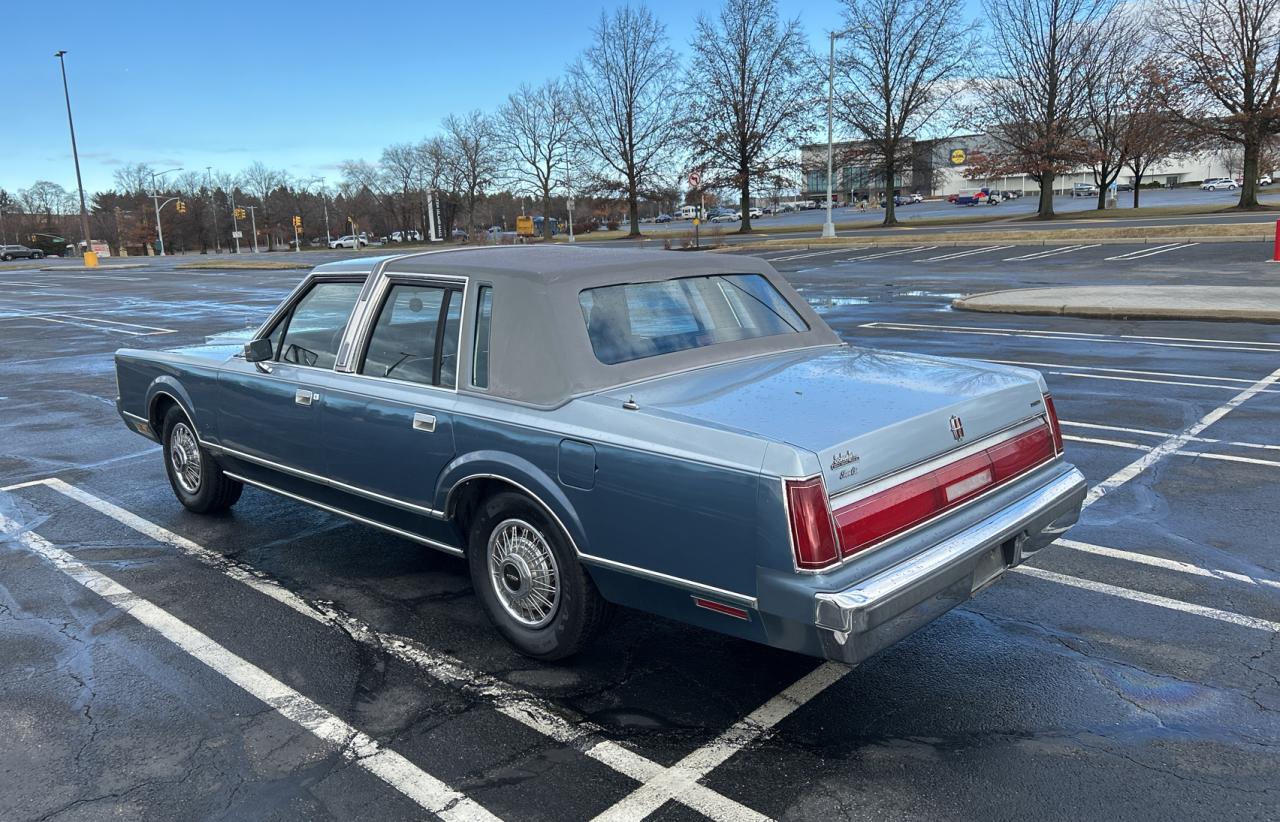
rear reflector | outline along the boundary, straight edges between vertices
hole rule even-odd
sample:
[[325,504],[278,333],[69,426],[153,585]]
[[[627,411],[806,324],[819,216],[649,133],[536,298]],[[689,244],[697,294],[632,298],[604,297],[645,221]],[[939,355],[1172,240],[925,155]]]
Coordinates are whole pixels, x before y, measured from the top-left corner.
[[750,618],[747,610],[715,601],[697,597],[693,597],[696,607],[706,609],[721,614],[749,621]]
[[854,502],[834,512],[841,557],[847,557],[876,545],[1029,470],[1055,456],[1055,445],[1049,425],[1045,424],[998,444]]
[[825,487],[821,477],[814,477],[806,480],[788,480],[785,485],[790,522],[790,530],[795,561],[798,568],[808,570],[821,569],[839,561],[839,554]]

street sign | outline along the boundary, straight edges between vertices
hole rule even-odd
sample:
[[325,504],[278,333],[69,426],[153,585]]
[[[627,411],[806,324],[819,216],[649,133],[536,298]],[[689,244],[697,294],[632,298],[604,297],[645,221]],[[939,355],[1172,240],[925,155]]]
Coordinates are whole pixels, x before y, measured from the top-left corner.
[[575,202],[573,198],[569,197],[566,201],[566,207],[568,211],[572,211],[575,207]]
[[695,227],[700,225],[700,221],[701,222],[699,218],[695,217],[694,219],[693,217],[692,223]]
[[957,148],[951,151],[950,156],[950,161],[952,165],[963,165],[966,160],[966,153],[964,149]]
[[689,185],[693,188],[698,188],[701,181],[701,176],[699,171],[695,170],[689,173],[688,180]]
[[237,230],[233,231],[231,235],[233,239],[241,239],[243,235],[242,231]]

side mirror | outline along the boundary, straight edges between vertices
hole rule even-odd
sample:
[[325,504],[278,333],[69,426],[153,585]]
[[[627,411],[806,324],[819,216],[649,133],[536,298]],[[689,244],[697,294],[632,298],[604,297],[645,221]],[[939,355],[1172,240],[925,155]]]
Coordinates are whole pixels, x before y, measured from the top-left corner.
[[247,362],[256,363],[268,361],[272,359],[274,352],[274,347],[271,340],[266,338],[260,338],[250,341],[244,345],[244,357]]

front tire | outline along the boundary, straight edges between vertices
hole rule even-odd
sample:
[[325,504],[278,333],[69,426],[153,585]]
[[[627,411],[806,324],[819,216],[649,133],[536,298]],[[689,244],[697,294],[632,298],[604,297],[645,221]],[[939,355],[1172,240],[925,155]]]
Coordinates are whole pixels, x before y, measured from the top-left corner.
[[504,492],[488,498],[474,516],[469,537],[468,560],[473,587],[493,626],[520,654],[549,662],[566,658],[584,649],[603,628],[613,607],[602,598],[558,526],[531,499],[513,492]]
[[182,505],[193,512],[203,514],[217,513],[229,509],[239,499],[243,490],[243,484],[226,476],[208,451],[199,443],[194,427],[182,410],[175,405],[169,408],[164,418],[162,442],[166,473],[175,495]]

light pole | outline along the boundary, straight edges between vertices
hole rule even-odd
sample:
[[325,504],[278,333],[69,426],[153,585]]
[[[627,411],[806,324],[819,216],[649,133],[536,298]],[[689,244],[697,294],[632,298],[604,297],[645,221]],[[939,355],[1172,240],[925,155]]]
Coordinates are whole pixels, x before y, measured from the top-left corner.
[[256,232],[256,206],[244,206],[249,211],[251,219],[251,226],[253,233],[253,251],[255,254],[259,253],[257,233]]
[[176,171],[182,170],[181,166],[159,172],[151,172],[153,192],[152,196],[155,207],[155,215],[159,246],[159,256],[166,256],[160,213],[161,209],[170,202],[178,200],[178,196],[167,199],[164,203],[160,203],[158,188],[156,182],[157,177]]
[[80,204],[80,221],[84,244],[83,262],[87,267],[96,267],[98,263],[96,253],[92,249],[90,232],[84,192],[78,158],[78,151],[75,134],[64,58],[67,50],[59,50],[54,55],[59,59],[61,68],[68,119]]
[[833,109],[834,87],[834,46],[836,39],[848,33],[848,30],[838,32],[832,31],[829,35],[829,74],[828,78],[827,157],[826,216],[822,231],[822,238],[834,238],[836,234],[832,216],[832,204],[833,192],[832,188],[833,166]]
[[218,233],[216,206],[212,185],[211,170],[211,166],[206,166],[206,183],[209,193],[209,204],[213,227],[213,235],[215,242],[215,253],[220,253],[220,243]]
[[329,217],[327,207],[327,190],[324,177],[315,177],[306,181],[307,184],[318,181],[321,184],[318,190],[322,198],[326,235],[326,246],[331,242],[331,238],[329,226]]

